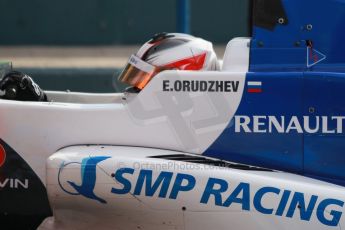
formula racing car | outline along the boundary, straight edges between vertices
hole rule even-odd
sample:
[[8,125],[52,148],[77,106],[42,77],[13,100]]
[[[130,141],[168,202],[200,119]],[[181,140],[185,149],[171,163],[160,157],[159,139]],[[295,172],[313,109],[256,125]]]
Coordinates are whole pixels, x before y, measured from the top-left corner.
[[[0,105],[0,215],[1,229],[147,229],[151,230],[270,229],[340,229],[345,227],[345,47],[344,42],[345,0],[255,0],[253,6],[253,34],[251,38],[235,38],[228,43],[222,63],[214,55],[211,44],[188,35],[166,33],[155,36],[130,58],[119,79],[132,86],[123,93],[98,94],[55,91],[44,91],[27,75],[10,71],[1,81],[3,93]],[[166,51],[187,46],[191,53],[189,58],[183,57],[184,53],[180,51],[164,56]],[[163,64],[156,58],[160,55],[165,60],[171,56],[176,61]]]

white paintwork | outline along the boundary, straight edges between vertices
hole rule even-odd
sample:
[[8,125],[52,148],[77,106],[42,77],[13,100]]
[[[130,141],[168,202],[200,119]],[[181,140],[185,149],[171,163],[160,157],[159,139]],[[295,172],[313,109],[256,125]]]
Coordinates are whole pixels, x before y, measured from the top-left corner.
[[[313,209],[310,221],[301,220],[298,209],[291,218],[286,217],[286,209],[282,216],[262,214],[253,208],[252,198],[250,211],[244,211],[238,203],[228,207],[216,206],[214,196],[205,204],[200,203],[200,198],[210,177],[226,181],[230,187],[221,197],[225,200],[241,182],[250,184],[250,198],[262,187],[271,187],[303,193],[307,201],[313,195],[318,196],[318,201],[329,198],[345,201],[345,188],[296,175],[278,172],[245,171],[228,168],[216,168],[198,164],[192,164],[196,169],[189,163],[150,158],[148,156],[181,154],[185,152],[196,154],[202,153],[221,133],[235,114],[241,100],[249,64],[249,39],[240,38],[230,41],[225,54],[222,72],[200,72],[166,71],[156,76],[139,95],[129,94],[91,94],[60,92],[48,92],[48,96],[54,101],[49,103],[21,102],[0,100],[0,138],[10,145],[31,167],[46,185],[54,217],[46,219],[39,228],[43,230],[74,229],[104,229],[195,230],[262,229],[266,230],[281,229],[340,229],[345,224],[343,215],[338,226],[330,227],[323,224],[317,218],[317,210]],[[119,195],[110,192],[112,188],[121,188],[121,183],[112,178],[112,174],[124,167],[136,168],[134,173],[127,178],[135,186],[141,168],[152,169],[153,178],[157,178],[161,171],[172,172],[174,181],[178,172],[193,176],[196,180],[195,188],[189,192],[181,192],[176,200],[167,198],[158,198],[156,193],[151,197],[143,195],[133,195],[133,187],[130,193]],[[68,181],[81,185],[81,161],[86,158],[95,156],[109,156],[112,157],[99,163],[96,169],[96,182],[93,192],[108,202],[103,204],[80,195],[71,195],[63,191],[58,182],[58,176],[62,163],[79,162],[65,167],[61,185],[74,191]],[[239,81],[239,91],[219,93],[197,92],[193,93],[179,92],[161,92],[164,79],[173,82],[189,80]],[[261,201],[267,207],[277,208],[282,195],[266,194],[268,196]],[[343,213],[345,207],[330,207],[322,213],[329,219],[333,209]],[[85,144],[106,145],[85,147]],[[169,195],[172,190],[172,182],[168,190]]]
[[250,44],[250,38],[235,38],[229,42],[226,48],[226,50],[224,56],[222,67],[222,71],[239,72],[248,72],[249,66]]
[[[312,195],[318,196],[317,206],[321,200],[329,198],[345,200],[345,188],[296,175],[279,172],[269,172],[249,171],[226,168],[216,168],[203,165],[149,158],[150,156],[180,154],[172,151],[143,148],[100,146],[76,146],[60,150],[47,160],[47,186],[49,198],[53,208],[55,218],[49,218],[41,225],[40,229],[65,229],[120,229],[149,229],[204,230],[215,229],[219,230],[238,229],[302,229],[306,230],[327,229],[338,229],[344,224],[344,217],[341,217],[338,227],[329,227],[319,222],[314,208],[310,221],[300,220],[300,210],[296,209],[292,218],[286,217],[287,209],[282,216],[261,214],[253,206],[253,198],[258,189],[265,187],[274,187],[284,190],[303,193],[307,203]],[[98,164],[96,172],[97,176],[94,193],[108,202],[103,204],[79,195],[73,196],[66,193],[59,187],[57,179],[61,163],[72,162],[81,162],[82,159],[95,156],[109,156],[113,157]],[[151,197],[145,196],[143,190],[140,195],[132,195],[141,169],[152,170],[154,181],[161,171],[173,172],[174,174],[167,193],[170,195],[177,173],[192,175],[197,180],[194,189],[188,192],[180,192],[176,200],[158,197],[160,189]],[[228,181],[229,188],[222,196],[223,201],[231,194],[238,184],[242,182],[250,184],[250,211],[242,210],[241,205],[235,203],[228,207],[216,206],[213,196],[206,205],[199,202],[207,182],[210,177]],[[110,192],[112,188],[122,189],[123,185],[110,176],[121,168],[134,168],[134,175],[125,175],[132,185],[130,193],[119,195]],[[67,182],[69,180],[81,184],[81,170],[79,164],[73,164],[64,169],[64,174],[60,178],[64,187],[73,190]],[[275,210],[278,206],[282,195],[266,194],[261,205]],[[344,212],[344,207],[328,206],[334,210]],[[327,209],[324,214],[328,219],[331,209]],[[187,207],[184,212],[181,207]]]
[[77,92],[61,91],[45,91],[50,101],[55,102],[67,103],[84,104],[104,104],[121,103],[122,99],[124,95],[121,93],[104,93],[100,94],[92,93],[81,93]]
[[[110,103],[112,99],[107,95],[99,95],[64,93],[49,93],[54,99],[64,101],[43,103],[0,100],[0,137],[22,156],[44,182],[45,180],[45,160],[59,149],[67,146],[85,144],[98,144],[136,146],[175,150],[200,154],[214,142],[227,125],[234,115],[241,100],[245,82],[246,73],[175,71],[165,71],[155,77],[145,89],[139,94],[122,95],[118,94],[114,95],[114,103]],[[239,87],[237,92],[212,93],[206,92],[162,92],[163,80],[170,80],[171,82],[187,80],[198,80],[239,81]],[[97,101],[99,104],[89,104]],[[88,104],[79,104],[84,101]]]

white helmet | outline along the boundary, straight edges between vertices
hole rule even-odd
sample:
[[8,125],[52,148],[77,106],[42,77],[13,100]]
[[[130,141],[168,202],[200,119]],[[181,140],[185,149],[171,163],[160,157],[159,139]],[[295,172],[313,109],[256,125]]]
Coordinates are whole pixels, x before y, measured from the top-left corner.
[[156,35],[149,41],[142,46],[137,53],[131,56],[125,68],[119,77],[120,81],[128,84],[139,89],[143,89],[154,76],[160,72],[166,70],[178,69],[179,70],[218,70],[219,68],[217,57],[215,52],[214,52],[212,43],[200,38],[185,34],[175,33],[162,33]]

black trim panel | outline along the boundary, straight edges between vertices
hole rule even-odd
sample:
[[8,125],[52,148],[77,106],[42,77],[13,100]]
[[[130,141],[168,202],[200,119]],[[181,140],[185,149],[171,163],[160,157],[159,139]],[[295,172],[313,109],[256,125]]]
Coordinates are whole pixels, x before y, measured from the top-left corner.
[[36,229],[46,217],[52,216],[52,210],[51,210],[45,186],[40,179],[29,165],[19,154],[2,140],[0,138],[0,146],[2,146],[1,153],[1,159],[5,154],[5,159],[4,164],[0,166],[0,217],[1,229],[14,229],[27,230]]
[[199,164],[209,165],[219,167],[229,168],[234,169],[250,171],[274,171],[272,170],[258,167],[230,162],[208,158],[201,156],[189,155],[181,154],[178,154],[174,155],[170,155],[152,156],[148,158],[151,158],[168,160],[185,162]]
[[[278,24],[283,25],[287,25],[289,21],[285,10],[283,5],[282,0],[254,0],[253,21],[254,26],[260,27],[269,30],[273,31]],[[279,19],[283,19],[280,21],[279,23]]]

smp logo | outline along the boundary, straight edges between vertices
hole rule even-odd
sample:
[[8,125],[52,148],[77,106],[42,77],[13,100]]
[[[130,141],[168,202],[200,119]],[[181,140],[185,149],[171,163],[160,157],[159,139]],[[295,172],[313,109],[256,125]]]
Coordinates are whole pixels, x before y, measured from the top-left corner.
[[[79,162],[69,162],[67,163],[63,162],[59,169],[58,178],[58,182],[61,189],[65,192],[71,195],[81,195],[90,199],[92,199],[104,204],[108,202],[94,194],[94,190],[96,183],[96,172],[97,164],[107,159],[112,158],[105,156],[98,156],[96,157],[88,157],[83,159],[81,163]],[[74,171],[70,170],[76,168],[75,165],[79,165],[80,169],[81,177],[81,183],[76,182]],[[61,183],[62,181],[68,183]]]
[[0,166],[1,168],[4,164],[6,160],[6,152],[3,146],[1,144],[0,146]]

